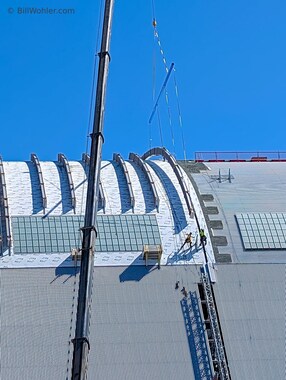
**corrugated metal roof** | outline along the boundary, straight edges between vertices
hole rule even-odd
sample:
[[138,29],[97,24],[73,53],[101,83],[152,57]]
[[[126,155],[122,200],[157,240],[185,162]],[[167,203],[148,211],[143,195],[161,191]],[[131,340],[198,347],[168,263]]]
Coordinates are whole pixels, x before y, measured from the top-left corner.
[[0,379],[7,380],[66,379],[68,362],[71,358],[70,350],[71,346],[69,342],[73,338],[74,318],[76,294],[73,290],[77,288],[74,282],[75,278],[71,270],[66,275],[58,269],[49,269],[22,269],[0,270],[0,352],[1,356],[0,365]]
[[[231,254],[233,261],[240,262],[269,262],[286,262],[286,258],[285,251],[266,250],[257,250],[253,252],[244,251],[241,238],[235,217],[236,213],[245,213],[286,212],[286,199],[285,195],[286,181],[286,162],[224,162],[208,163],[209,170],[198,173],[192,174],[199,190],[200,194],[212,194],[215,200],[211,202],[204,202],[205,206],[213,206],[217,207],[219,213],[216,215],[209,215],[209,220],[221,220],[223,223],[223,230],[213,230],[214,235],[223,235],[227,237],[228,245],[224,247],[218,247],[221,254],[227,253]],[[231,182],[227,179],[229,171],[233,177]],[[225,176],[220,182],[219,178],[219,172]]]
[[[107,380],[120,379],[171,379],[195,379],[191,353],[181,306],[182,294],[175,286],[176,280],[189,291],[196,290],[200,279],[198,266],[163,266],[161,270],[148,271],[145,267],[132,266],[126,267],[95,267],[90,340],[91,346],[88,377]],[[4,380],[63,379],[69,378],[72,354],[71,340],[74,336],[75,308],[77,293],[71,269],[60,267],[60,255],[56,255],[55,269],[0,269],[0,378]],[[284,379],[285,345],[285,265],[273,264],[218,264],[217,281],[214,288],[232,380],[251,379]],[[222,252],[231,253],[236,261],[285,262],[284,253],[267,252],[247,253],[243,249],[234,214],[240,212],[283,212],[286,208],[286,201],[284,195],[286,167],[285,163],[256,163],[210,163],[212,177],[206,172],[193,174],[201,194],[212,194],[214,198],[206,197],[205,204],[218,208],[220,214],[208,216],[214,220],[220,218],[225,228],[219,232],[227,237],[228,247],[219,247]],[[183,243],[172,233],[177,214],[172,212],[170,202],[175,210],[177,205],[184,210],[185,206],[181,192],[174,193],[175,186],[168,187],[168,181],[175,181],[167,163],[160,163],[156,180],[163,210],[157,216],[163,243],[173,252],[175,246]],[[15,166],[8,176],[8,184],[12,205],[12,215],[30,215],[37,208],[30,193],[27,203],[21,204],[20,200],[26,199],[26,191],[33,191],[33,182],[16,197],[16,188],[30,180],[25,172],[26,165]],[[121,213],[120,183],[113,165],[107,162],[107,172],[103,183],[106,187],[107,198],[106,213]],[[142,190],[148,183],[141,183],[136,171],[130,168],[130,173],[139,202],[137,212],[142,214],[150,202],[150,190]],[[52,202],[47,205],[57,216],[62,214],[62,206],[58,205],[61,189],[47,185],[47,194]],[[230,167],[233,178],[231,182],[225,181],[220,182],[214,177],[220,167],[226,171]],[[75,186],[79,185],[82,169],[80,165],[71,163]],[[46,183],[53,179],[52,173],[44,175]],[[43,171],[56,164],[48,163],[43,166]],[[2,258],[3,265],[10,265],[7,257]],[[36,257],[27,257],[28,266]],[[190,186],[193,198],[197,201],[194,189]],[[44,265],[40,256],[37,266]],[[155,172],[155,164],[149,167]],[[16,261],[13,265],[24,265]],[[16,180],[15,171],[20,173]]]
[[149,272],[143,267],[131,268],[108,267],[110,268],[95,268],[94,279],[93,307],[91,325],[90,343],[92,348],[89,360],[88,379],[96,378],[108,380],[122,379],[135,380],[164,379],[176,380],[195,379],[192,366],[192,361],[180,301],[183,297],[179,289],[175,290],[175,281],[180,280],[180,288],[184,285],[188,291],[197,290],[197,283],[199,279],[199,268],[167,267]]
[[237,264],[227,265],[219,264],[218,269],[217,282],[214,286],[214,290],[219,313],[232,380],[249,379],[254,380],[285,379],[285,306],[286,266],[279,264]]
[[[198,267],[165,267],[149,271],[143,267],[95,267],[90,338],[91,348],[89,359],[89,378],[120,379],[186,379],[194,379],[191,353],[180,303],[182,296],[180,289],[175,290],[175,282],[180,280],[180,287],[185,286],[188,291],[197,290],[197,284],[200,280]],[[0,331],[1,351],[0,378],[12,380],[25,379],[30,380],[42,378],[46,380],[69,376],[72,354],[72,347],[69,343],[74,335],[75,302],[77,293],[74,289],[74,278],[69,268],[48,269],[0,270]],[[232,380],[249,379],[282,379],[284,375],[285,313],[285,265],[273,264],[229,264],[218,265],[217,282],[214,286],[215,294]]]
[[[91,350],[89,357],[88,379],[116,379],[164,379],[177,380],[195,379],[193,369],[190,348],[180,301],[184,298],[180,289],[185,286],[188,292],[196,290],[199,279],[199,267],[165,267],[161,269],[138,267],[95,267],[90,338]],[[77,292],[77,285],[70,269],[64,268],[55,270],[46,268],[36,269],[20,269],[0,270],[0,289],[1,293],[0,316],[0,331],[1,351],[0,378],[4,380],[65,379],[70,377],[72,354],[71,340],[74,336],[74,328]],[[180,280],[180,288],[175,290],[175,282]]]

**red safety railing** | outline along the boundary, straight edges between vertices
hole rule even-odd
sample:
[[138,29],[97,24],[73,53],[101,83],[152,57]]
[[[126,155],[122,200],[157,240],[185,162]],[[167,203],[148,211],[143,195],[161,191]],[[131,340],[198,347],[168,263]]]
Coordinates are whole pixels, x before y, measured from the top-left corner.
[[269,161],[278,162],[282,161],[286,162],[286,151],[276,151],[260,152],[256,151],[248,152],[243,152],[228,151],[224,152],[195,152],[195,161],[198,162],[246,162],[246,161],[251,162],[262,162]]

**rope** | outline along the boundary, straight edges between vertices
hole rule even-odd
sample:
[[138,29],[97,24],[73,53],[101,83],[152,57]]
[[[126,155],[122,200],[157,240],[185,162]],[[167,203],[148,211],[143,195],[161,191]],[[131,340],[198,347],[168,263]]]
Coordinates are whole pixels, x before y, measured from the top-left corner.
[[171,112],[168,98],[168,93],[166,89],[165,91],[165,98],[167,106],[169,122],[170,127],[171,137],[173,147],[173,151],[172,153],[176,152],[175,151],[175,142],[173,129],[172,122]]
[[161,42],[157,28],[157,23],[155,18],[153,18],[154,35],[155,39],[156,40],[159,47],[160,52],[164,66],[166,73],[168,73],[168,67],[167,62],[164,51],[163,50]]
[[[153,104],[155,100],[156,84],[156,63],[155,44],[157,40],[160,51],[164,65],[167,75],[169,70],[168,68],[166,59],[162,48],[161,43],[157,29],[157,24],[155,14],[155,4],[154,0],[152,0],[152,6],[153,22],[152,22],[154,29],[154,37],[153,60],[153,85],[152,92]],[[171,132],[172,143],[174,149],[174,135],[172,125],[172,121],[169,103],[167,90],[165,88],[165,98],[167,106],[168,111],[168,115]],[[164,147],[163,140],[163,136],[161,122],[159,112],[159,106],[157,106],[156,109],[160,136],[161,146]],[[152,128],[150,122],[149,139],[150,150],[152,146]]]
[[159,128],[160,138],[161,145],[162,147],[164,146],[163,139],[162,129],[160,116],[159,109],[159,105],[157,108],[157,116]]
[[[159,34],[157,27],[157,23],[155,13],[155,1],[153,0],[152,1],[153,26],[154,28],[154,41],[156,41],[161,55],[165,71],[167,74],[169,70],[166,57],[164,52]],[[175,92],[177,107],[179,121],[179,125],[181,133],[182,148],[185,162],[187,160],[186,155],[186,150],[185,139],[183,130],[183,126],[181,110],[180,106],[178,86],[175,73],[175,67],[174,70],[174,82]],[[169,99],[167,89],[165,89],[165,98],[168,111],[168,115],[171,134],[172,143],[175,156],[175,142],[173,126],[170,107]],[[156,77],[156,65],[155,58],[153,58],[153,102],[154,100],[154,84]],[[151,138],[150,141],[151,144]]]
[[179,118],[179,125],[181,130],[182,148],[183,148],[184,160],[186,163],[186,151],[184,134],[183,129],[182,117],[181,113],[179,97],[178,85],[177,84],[175,72],[176,71],[174,68],[174,76],[173,74],[174,81],[175,91],[177,103],[177,107]]
[[[153,105],[155,101],[156,87],[155,85],[156,81],[156,59],[155,48],[155,44],[153,44],[153,61],[152,78],[152,101]],[[152,147],[152,123],[148,123],[149,127],[149,149],[153,148]]]
[[[158,45],[162,59],[163,64],[166,72],[167,74],[169,73],[169,69],[167,64],[167,60],[163,49],[157,28],[157,24],[154,12],[153,14],[153,18],[154,36],[154,41],[156,41]],[[173,128],[172,118],[169,100],[167,89],[165,86],[164,90],[165,94],[165,99],[167,107],[168,117],[170,129],[171,139],[173,148],[173,152],[172,152],[175,156],[175,140]],[[153,0],[153,4],[154,6],[154,2]]]
[[153,21],[155,18],[155,4],[154,0],[152,0],[152,9]]
[[[156,59],[155,40],[155,36],[154,34],[153,51],[153,55],[152,74],[152,99],[153,105],[155,101],[156,89]],[[152,147],[152,125],[151,123],[147,123],[149,124],[149,149],[153,148]],[[155,20],[155,7],[154,0],[152,0],[152,10],[153,20]]]

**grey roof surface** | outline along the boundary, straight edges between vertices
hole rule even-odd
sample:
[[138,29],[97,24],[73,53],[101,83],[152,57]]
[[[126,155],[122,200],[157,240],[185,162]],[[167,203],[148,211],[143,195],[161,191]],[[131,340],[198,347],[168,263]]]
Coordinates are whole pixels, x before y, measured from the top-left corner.
[[198,267],[165,267],[160,270],[156,269],[148,273],[144,267],[121,267],[95,268],[94,277],[93,308],[92,313],[90,341],[92,349],[90,353],[88,379],[123,380],[143,380],[156,379],[175,380],[195,379],[192,365],[192,361],[180,302],[183,297],[179,289],[175,291],[175,283],[178,279],[181,285],[185,286],[188,291],[197,289],[197,282],[199,282]]
[[[180,301],[184,298],[180,290],[183,284],[189,292],[196,290],[199,279],[199,268],[194,266],[178,267],[165,267],[160,270],[134,266],[129,267],[95,267],[90,338],[91,349],[89,357],[88,378],[109,380],[114,379],[179,379],[195,380],[190,349]],[[70,379],[72,351],[71,340],[74,334],[78,278],[70,268],[51,269],[47,268],[0,270],[0,355],[0,380]],[[180,281],[180,289],[175,290],[175,283]]]
[[74,297],[77,293],[75,282],[75,277],[65,274],[58,269],[35,269],[4,269],[0,270],[0,379],[5,380],[34,380],[39,379],[50,380],[66,379],[68,365],[68,361],[71,357],[69,342],[73,336],[74,320],[72,313],[74,309]]
[[279,264],[219,264],[217,282],[214,286],[214,290],[219,313],[232,380],[248,379],[255,380],[285,379],[285,306],[286,266]]
[[[231,254],[234,264],[218,264],[217,279],[214,289],[232,380],[285,379],[285,265],[286,259],[285,250],[244,251],[235,217],[236,213],[286,212],[286,162],[251,162],[207,163],[211,170],[192,173],[209,215],[209,220],[215,222],[210,226],[219,226],[220,230],[211,227],[216,240],[223,242],[223,237],[227,238],[228,245],[219,247],[219,252]],[[197,291],[197,284],[200,280],[199,267],[195,265],[165,266],[160,269],[147,270],[144,266],[127,266],[120,260],[121,266],[95,267],[90,338],[90,347],[88,379],[121,380],[174,379],[178,380],[195,379],[191,349],[181,305],[183,296],[179,289],[175,291],[175,282],[180,280],[180,287],[185,286],[188,291]],[[70,375],[72,352],[71,340],[74,336],[74,330],[77,295],[77,276],[74,276],[74,268],[0,269],[0,380],[69,379]],[[118,194],[109,186],[110,193],[114,193],[117,197],[112,204],[120,215],[120,200]],[[162,231],[169,239],[173,240],[172,229],[163,224]],[[26,208],[22,215],[31,215],[32,200]],[[229,168],[231,172],[231,183],[226,179]],[[57,198],[50,191],[50,198],[55,203]],[[223,177],[220,183],[218,177],[219,168]],[[137,188],[137,198],[144,197]],[[112,179],[116,175],[112,172],[107,175]]]
[[[90,338],[91,348],[88,367],[88,378],[109,380],[118,379],[195,379],[190,348],[180,302],[183,298],[180,289],[175,291],[175,281],[180,280],[180,288],[184,285],[188,291],[196,291],[199,280],[199,268],[194,266],[166,267],[149,271],[139,266],[124,267],[95,267]],[[0,338],[1,344],[0,380],[68,379],[70,375],[72,352],[71,340],[74,336],[75,302],[77,295],[77,283],[69,268],[56,269],[37,268],[33,269],[0,269]],[[254,380],[284,379],[285,344],[285,264],[218,264],[217,282],[214,288],[232,380],[249,379]]]
[[[209,215],[209,220],[221,220],[223,224],[223,230],[213,230],[214,236],[218,235],[227,237],[228,245],[219,247],[220,254],[231,254],[233,261],[237,262],[270,263],[281,262],[285,263],[286,259],[285,250],[266,250],[244,251],[237,224],[235,218],[235,213],[268,212],[286,212],[286,199],[285,195],[286,183],[286,162],[207,162],[206,165],[211,169],[192,174],[201,195],[210,194],[214,197],[214,201],[204,201],[206,207],[212,206],[217,208],[219,214],[213,215]],[[231,182],[227,180],[229,169],[232,177]],[[222,182],[219,182],[219,170],[221,173]]]

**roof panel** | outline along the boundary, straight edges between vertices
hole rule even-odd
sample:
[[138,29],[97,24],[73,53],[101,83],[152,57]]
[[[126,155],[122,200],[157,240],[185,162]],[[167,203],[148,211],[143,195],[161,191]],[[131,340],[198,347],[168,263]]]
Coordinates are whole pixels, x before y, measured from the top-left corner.
[[272,378],[279,379],[284,377],[284,365],[285,341],[284,337],[285,321],[285,265],[273,264],[263,265],[259,264],[225,265],[220,264],[218,270],[218,280],[214,287],[216,301],[218,308],[223,335],[227,353],[230,370],[233,378],[238,379],[248,378],[255,379],[263,379]]

